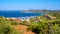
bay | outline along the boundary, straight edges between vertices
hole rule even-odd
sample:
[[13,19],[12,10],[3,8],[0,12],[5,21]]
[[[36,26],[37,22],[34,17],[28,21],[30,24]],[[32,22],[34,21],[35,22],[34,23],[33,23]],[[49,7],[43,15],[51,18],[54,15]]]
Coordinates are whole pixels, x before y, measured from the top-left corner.
[[31,13],[26,13],[22,11],[0,11],[0,16],[9,17],[9,18],[14,17],[26,17],[37,16],[41,16],[43,14],[41,13],[33,13],[29,12]]

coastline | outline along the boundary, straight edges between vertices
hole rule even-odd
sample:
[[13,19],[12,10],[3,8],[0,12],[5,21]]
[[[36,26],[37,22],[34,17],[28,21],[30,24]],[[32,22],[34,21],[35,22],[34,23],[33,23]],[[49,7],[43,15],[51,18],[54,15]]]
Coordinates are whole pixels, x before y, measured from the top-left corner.
[[38,17],[36,16],[29,16],[31,17],[25,16],[27,17],[2,17],[5,19],[17,19],[17,18],[22,20],[23,21],[31,18]]

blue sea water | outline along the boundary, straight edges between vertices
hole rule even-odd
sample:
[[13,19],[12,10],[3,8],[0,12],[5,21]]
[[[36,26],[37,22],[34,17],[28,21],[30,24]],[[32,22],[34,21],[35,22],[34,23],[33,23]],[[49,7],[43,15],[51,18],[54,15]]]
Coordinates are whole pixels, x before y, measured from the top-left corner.
[[43,14],[39,13],[25,13],[23,12],[22,14],[22,11],[0,11],[0,16],[9,17],[26,17],[37,16],[41,16]]

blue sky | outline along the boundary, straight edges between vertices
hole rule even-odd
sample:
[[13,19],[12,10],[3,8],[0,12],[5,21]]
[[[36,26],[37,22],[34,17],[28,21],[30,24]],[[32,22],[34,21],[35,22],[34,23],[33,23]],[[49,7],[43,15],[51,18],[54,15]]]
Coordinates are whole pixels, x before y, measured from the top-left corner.
[[41,9],[39,10],[43,9],[54,10],[60,10],[60,0],[0,0],[0,10],[23,10],[36,9]]

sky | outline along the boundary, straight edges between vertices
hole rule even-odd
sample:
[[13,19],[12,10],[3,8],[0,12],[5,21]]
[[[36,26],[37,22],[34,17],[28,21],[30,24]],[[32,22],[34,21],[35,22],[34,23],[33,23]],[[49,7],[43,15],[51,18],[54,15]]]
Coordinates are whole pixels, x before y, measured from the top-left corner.
[[31,10],[31,9],[35,10],[36,9],[40,10],[44,9],[53,10],[60,10],[60,0],[0,0],[0,10]]

